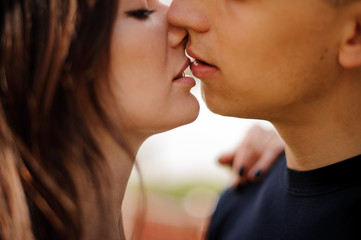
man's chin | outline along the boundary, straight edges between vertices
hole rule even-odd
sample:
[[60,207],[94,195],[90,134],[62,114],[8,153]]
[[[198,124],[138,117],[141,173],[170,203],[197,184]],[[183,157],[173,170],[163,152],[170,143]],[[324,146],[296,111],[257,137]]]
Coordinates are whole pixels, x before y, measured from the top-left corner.
[[266,120],[267,117],[262,113],[262,111],[254,109],[249,109],[245,105],[243,109],[241,106],[237,105],[233,102],[222,99],[216,98],[210,98],[204,95],[203,94],[203,98],[206,105],[209,110],[214,113],[218,115],[238,118],[249,119]]

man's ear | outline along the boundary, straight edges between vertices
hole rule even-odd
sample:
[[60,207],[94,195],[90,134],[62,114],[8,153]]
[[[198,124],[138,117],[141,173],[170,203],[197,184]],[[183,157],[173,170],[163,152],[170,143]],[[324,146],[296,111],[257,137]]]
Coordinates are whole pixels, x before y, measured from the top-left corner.
[[344,32],[344,36],[340,45],[339,52],[339,62],[343,67],[348,69],[352,68],[361,67],[361,7],[360,12],[356,20],[356,16],[351,22],[351,20],[345,25]]

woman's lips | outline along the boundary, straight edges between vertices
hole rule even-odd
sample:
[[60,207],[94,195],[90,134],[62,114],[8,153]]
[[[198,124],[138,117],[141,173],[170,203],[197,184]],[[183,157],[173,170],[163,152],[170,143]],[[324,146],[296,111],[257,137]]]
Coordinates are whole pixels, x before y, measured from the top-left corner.
[[189,76],[184,75],[186,76],[184,76],[179,78],[174,79],[173,82],[174,83],[180,84],[191,88],[195,86],[196,84],[195,79]]
[[184,71],[188,68],[190,64],[190,60],[188,58],[187,61],[184,65],[180,72],[179,73],[173,80],[173,82],[179,84],[184,85],[188,87],[194,87],[196,84],[195,80],[191,77],[190,76],[186,76]]
[[219,69],[215,66],[209,64],[205,62],[199,60],[195,60],[191,63],[190,68],[194,76],[200,79],[206,79],[212,77]]

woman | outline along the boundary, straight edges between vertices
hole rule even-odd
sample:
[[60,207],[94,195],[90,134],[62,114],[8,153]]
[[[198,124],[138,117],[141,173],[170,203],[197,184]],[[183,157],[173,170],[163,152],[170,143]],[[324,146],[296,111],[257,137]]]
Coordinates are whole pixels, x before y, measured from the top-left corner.
[[185,31],[168,26],[166,19],[166,7],[155,0],[110,0],[106,1],[94,0],[85,1],[77,0],[30,1],[6,0],[1,2],[0,13],[1,54],[0,67],[1,100],[0,111],[0,187],[0,238],[5,240],[14,239],[124,239],[121,214],[121,204],[129,175],[133,166],[135,156],[141,143],[151,135],[191,122],[196,119],[199,108],[197,100],[189,91],[195,83],[192,78],[184,77],[183,72],[190,62],[184,55],[184,45]]

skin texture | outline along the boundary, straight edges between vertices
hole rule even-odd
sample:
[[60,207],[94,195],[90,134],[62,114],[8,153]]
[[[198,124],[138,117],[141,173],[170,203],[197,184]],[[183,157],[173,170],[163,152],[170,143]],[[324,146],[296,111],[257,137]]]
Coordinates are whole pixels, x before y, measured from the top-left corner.
[[168,13],[168,19],[172,25],[186,29],[189,35],[187,51],[190,56],[213,66],[211,74],[201,74],[197,64],[193,67],[195,75],[201,78],[203,97],[210,110],[222,115],[269,120],[273,124],[284,141],[288,167],[298,170],[309,170],[328,165],[361,153],[361,128],[358,122],[361,117],[361,109],[355,102],[361,101],[360,64],[360,2],[356,1],[337,8],[326,1],[298,1],[276,0],[267,1],[235,0],[222,1],[214,0],[174,0]]
[[[239,117],[275,118],[280,116],[279,111],[291,111],[286,107],[295,102],[304,104],[306,98],[313,98],[309,86],[316,90],[324,87],[326,83],[320,82],[316,85],[316,79],[326,77],[324,72],[336,61],[336,42],[324,44],[325,40],[334,35],[336,31],[329,31],[336,26],[337,15],[330,6],[321,3],[309,5],[311,1],[298,1],[290,3],[285,0],[261,1],[241,1],[237,0],[223,1],[212,0],[208,1],[176,1],[172,4],[169,15],[171,23],[187,27],[190,35],[187,50],[190,55],[194,55],[208,63],[216,66],[219,70],[211,77],[202,80],[203,84],[203,95],[208,107],[213,111],[217,113]],[[316,69],[308,67],[317,64],[323,62],[322,69]],[[319,19],[319,12],[324,12],[324,17]],[[333,56],[326,60],[324,55]],[[330,72],[328,76],[333,76],[335,72]],[[305,60],[313,62],[305,64]]]

